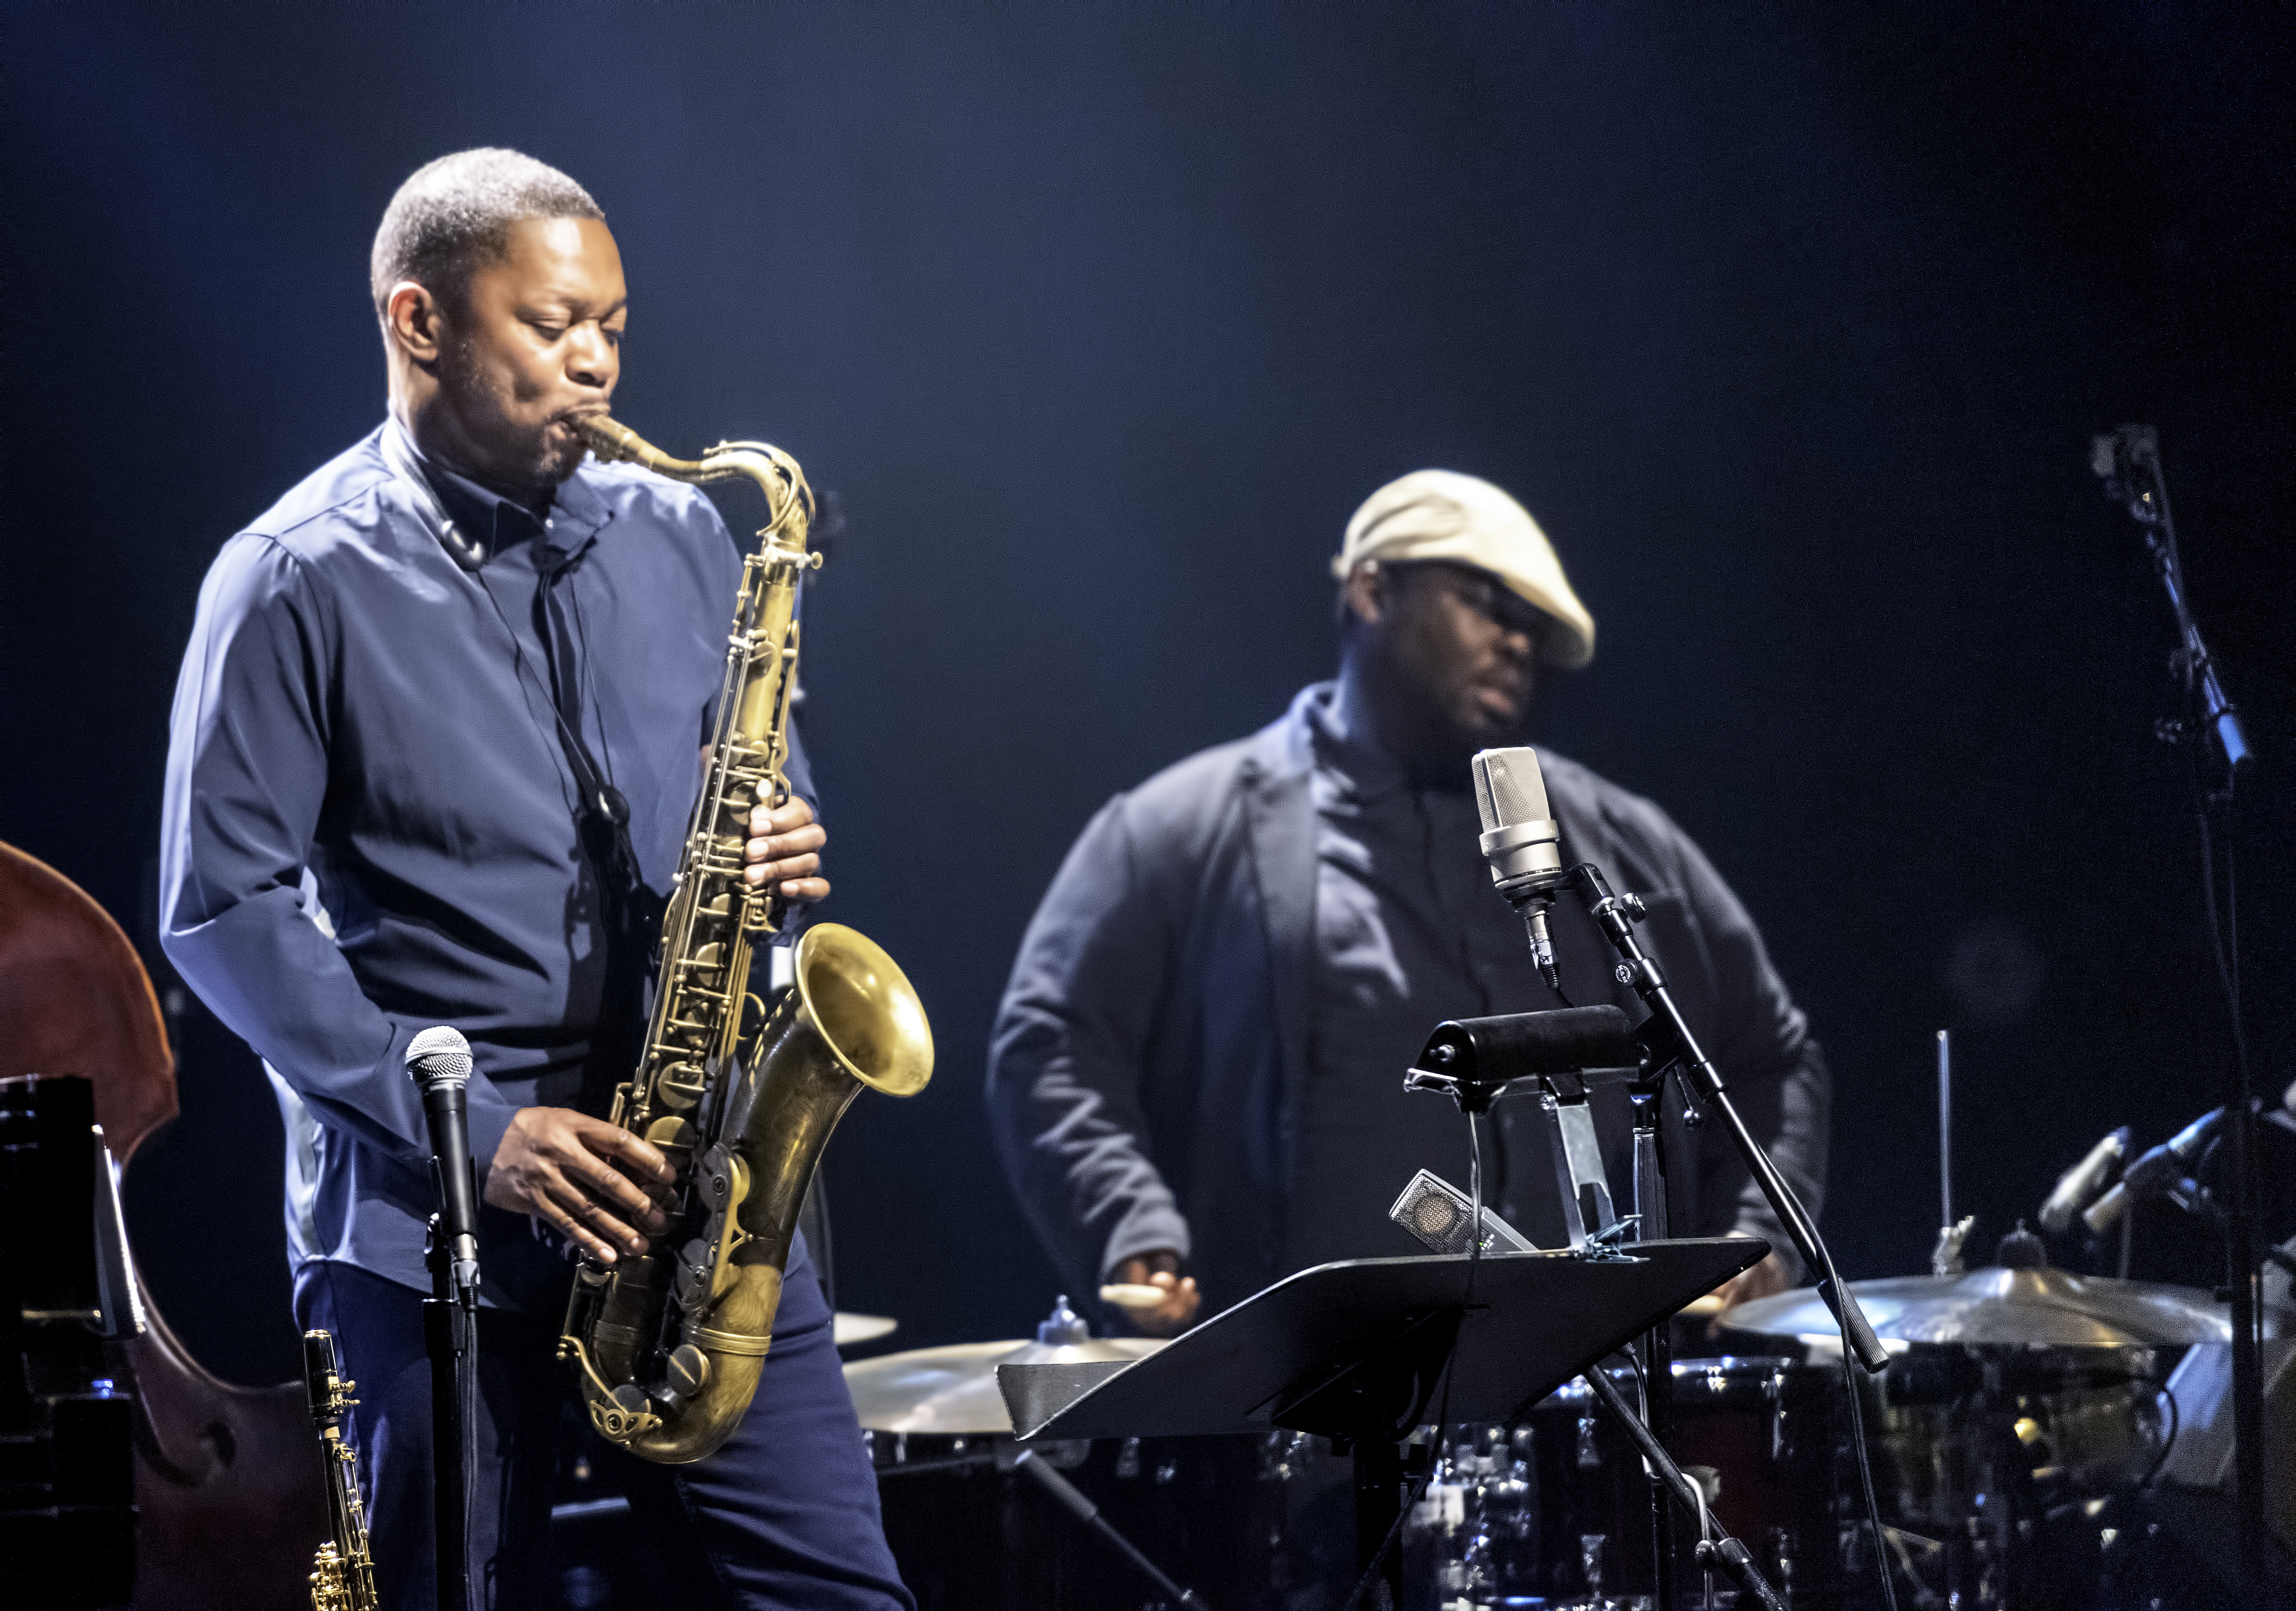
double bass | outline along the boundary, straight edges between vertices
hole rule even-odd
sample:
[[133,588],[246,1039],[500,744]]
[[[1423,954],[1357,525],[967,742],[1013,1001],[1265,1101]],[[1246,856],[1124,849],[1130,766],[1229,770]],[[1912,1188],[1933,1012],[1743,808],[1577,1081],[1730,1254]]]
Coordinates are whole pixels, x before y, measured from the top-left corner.
[[[256,1389],[226,1383],[201,1368],[173,1334],[140,1280],[143,1334],[103,1344],[113,1389],[128,1397],[133,1441],[136,1558],[133,1611],[308,1611],[311,1551],[329,1533],[325,1478],[301,1380]],[[178,1111],[173,1059],[153,987],[130,940],[102,907],[63,875],[16,848],[0,842],[0,1080],[77,1076],[91,1084],[94,1116],[113,1158],[125,1168],[139,1144]]]

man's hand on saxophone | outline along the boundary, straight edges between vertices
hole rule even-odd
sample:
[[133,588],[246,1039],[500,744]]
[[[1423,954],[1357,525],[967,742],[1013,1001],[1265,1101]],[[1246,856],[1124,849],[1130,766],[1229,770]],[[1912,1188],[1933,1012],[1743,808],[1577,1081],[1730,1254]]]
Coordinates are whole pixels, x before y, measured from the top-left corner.
[[755,807],[750,820],[750,837],[746,846],[744,878],[752,887],[762,887],[770,880],[779,880],[782,894],[791,902],[818,902],[830,893],[829,881],[818,876],[820,851],[825,844],[825,830],[814,822],[811,806],[802,798],[792,798],[778,808]]
[[493,1206],[535,1216],[569,1239],[585,1253],[606,1264],[644,1252],[648,1236],[665,1230],[668,1221],[657,1204],[675,1175],[664,1155],[640,1137],[606,1121],[564,1108],[530,1107],[517,1110],[488,1173],[483,1196]]
[[[533,1215],[561,1232],[589,1255],[607,1264],[640,1254],[668,1223],[648,1186],[665,1191],[675,1174],[660,1151],[628,1131],[569,1108],[537,1107],[518,1110],[488,1173],[483,1197],[492,1206]],[[826,897],[831,886],[817,874],[826,836],[807,801],[795,797],[778,808],[758,807],[751,814],[744,876],[752,886],[778,880],[782,894],[791,901],[814,902]]]

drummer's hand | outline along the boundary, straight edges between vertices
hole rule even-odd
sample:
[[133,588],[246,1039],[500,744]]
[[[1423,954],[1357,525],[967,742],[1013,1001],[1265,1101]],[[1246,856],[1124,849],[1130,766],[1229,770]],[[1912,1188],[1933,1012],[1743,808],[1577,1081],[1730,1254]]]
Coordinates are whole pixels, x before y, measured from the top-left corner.
[[1791,1281],[1784,1260],[1774,1252],[1715,1290],[1712,1296],[1720,1301],[1722,1310],[1709,1325],[1709,1337],[1716,1336],[1724,1329],[1728,1311],[1734,1306],[1789,1289]]
[[779,882],[780,892],[791,901],[816,902],[829,895],[830,883],[817,875],[826,831],[813,820],[812,806],[803,799],[794,797],[776,809],[758,805],[750,815],[750,837],[744,853],[746,879],[752,887],[762,887],[770,880]]
[[484,1199],[495,1206],[530,1214],[561,1232],[588,1255],[608,1264],[645,1251],[648,1234],[659,1234],[668,1224],[656,1200],[675,1176],[660,1151],[627,1130],[567,1108],[531,1107],[517,1110],[487,1173]]
[[1138,1331],[1151,1337],[1172,1337],[1191,1324],[1201,1303],[1195,1279],[1180,1277],[1178,1255],[1169,1250],[1160,1250],[1125,1261],[1113,1274],[1114,1282],[1161,1289],[1167,1296],[1153,1307],[1122,1306],[1122,1313]]

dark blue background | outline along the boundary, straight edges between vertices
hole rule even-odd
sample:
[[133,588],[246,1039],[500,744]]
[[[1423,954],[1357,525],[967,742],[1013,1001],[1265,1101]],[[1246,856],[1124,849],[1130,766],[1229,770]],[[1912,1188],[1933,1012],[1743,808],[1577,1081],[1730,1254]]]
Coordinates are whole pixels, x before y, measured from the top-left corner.
[[[1918,1268],[1937,1223],[1931,1032],[1954,1026],[1961,1055],[1958,1192],[1987,1246],[2102,1129],[2126,1120],[2149,1142],[2218,1099],[2226,1041],[2204,953],[2182,763],[2148,733],[2172,702],[2165,609],[2136,540],[2084,468],[2089,433],[2130,418],[2161,424],[2197,604],[2267,753],[2296,749],[2290,700],[2292,73],[2284,9],[2114,4],[2053,6],[972,5],[7,6],[3,607],[0,613],[0,835],[58,865],[144,935],[168,696],[201,574],[223,538],[381,417],[383,373],[364,277],[373,223],[405,174],[448,149],[508,143],[571,171],[609,212],[636,298],[619,416],[673,449],[750,434],[788,446],[843,512],[807,623],[808,722],[835,836],[833,912],[903,959],[936,1019],[940,1073],[917,1100],[861,1100],[832,1151],[844,1306],[900,1315],[905,1345],[1020,1334],[1054,1289],[990,1155],[978,1094],[988,1022],[1021,927],[1070,838],[1110,791],[1269,717],[1332,656],[1328,557],[1354,504],[1392,475],[1432,463],[1495,478],[1539,515],[1603,627],[1597,663],[1553,691],[1541,736],[1673,810],[1752,906],[1837,1070],[1832,1239],[1853,1275]],[[183,1116],[131,1172],[130,1213],[151,1286],[197,1353],[242,1380],[291,1374],[272,1101],[250,1058],[193,1006],[180,1019]],[[2247,842],[2250,1000],[2260,1084],[2288,1081],[2285,828],[2265,781]],[[2211,1282],[2206,1241],[2155,1214],[2138,1244],[2147,1273]]]

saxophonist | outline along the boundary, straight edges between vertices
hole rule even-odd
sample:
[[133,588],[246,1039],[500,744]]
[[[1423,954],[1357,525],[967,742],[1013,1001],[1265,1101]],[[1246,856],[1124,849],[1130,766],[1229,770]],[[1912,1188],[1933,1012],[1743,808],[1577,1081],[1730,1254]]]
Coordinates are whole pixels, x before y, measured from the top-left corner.
[[[162,930],[169,957],[217,1013],[263,1056],[289,1134],[286,1207],[298,1327],[333,1332],[363,1392],[352,1418],[384,1604],[427,1609],[434,1601],[423,1225],[434,1202],[420,1096],[402,1068],[409,1038],[434,1022],[460,1027],[474,1048],[468,1122],[485,1205],[470,1579],[490,1608],[551,1601],[545,1560],[554,1457],[570,1380],[553,1358],[570,1283],[569,1243],[609,1263],[645,1249],[669,1166],[654,1147],[598,1116],[636,1060],[652,928],[693,801],[742,562],[726,529],[698,490],[641,470],[589,463],[571,421],[609,407],[628,310],[618,247],[595,201],[569,176],[516,151],[473,149],[420,168],[390,200],[374,241],[370,276],[390,374],[388,419],[224,544],[204,583],[174,703],[162,829]],[[717,1454],[690,1467],[652,1466],[598,1443],[674,1576],[652,1599],[701,1607],[911,1607],[882,1537],[873,1480],[832,1347],[830,1313],[799,1241],[761,1384],[742,1426]],[[800,903],[821,899],[824,830],[801,797],[750,817],[746,877]],[[788,768],[797,795],[812,795],[801,751]]]

